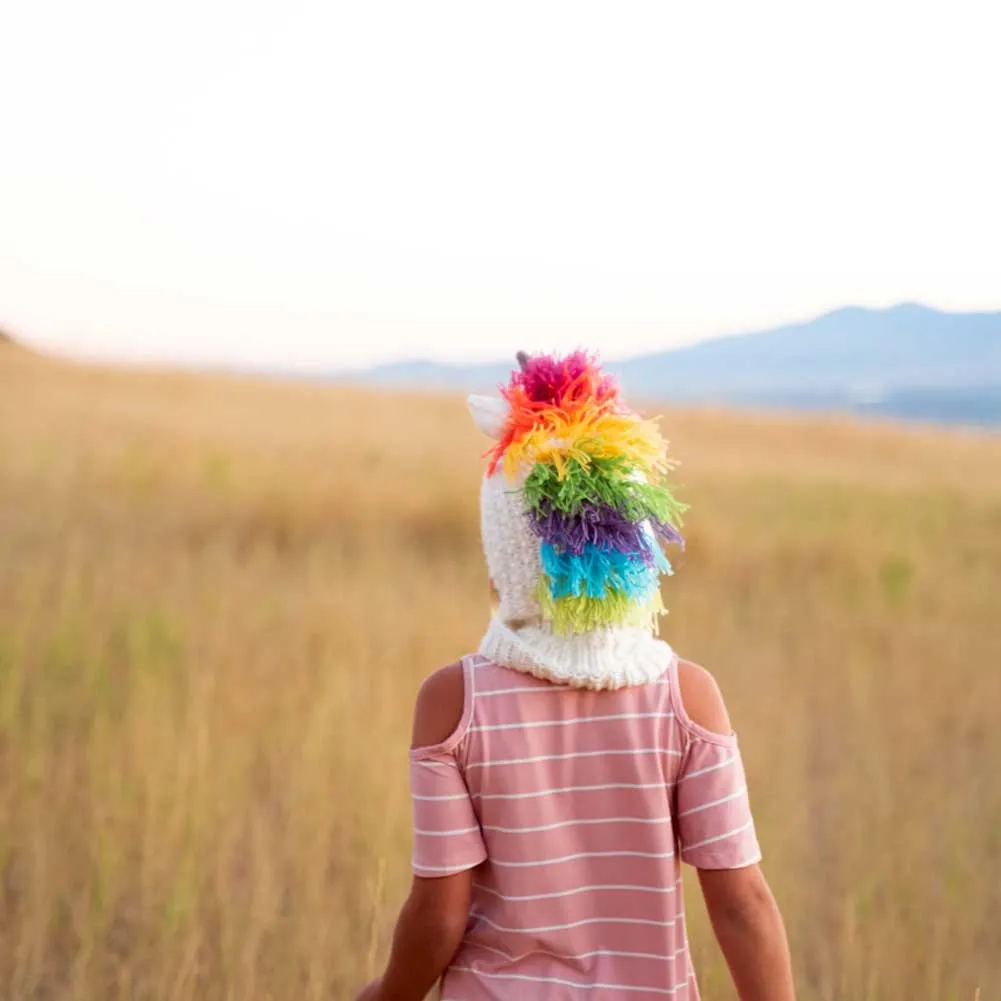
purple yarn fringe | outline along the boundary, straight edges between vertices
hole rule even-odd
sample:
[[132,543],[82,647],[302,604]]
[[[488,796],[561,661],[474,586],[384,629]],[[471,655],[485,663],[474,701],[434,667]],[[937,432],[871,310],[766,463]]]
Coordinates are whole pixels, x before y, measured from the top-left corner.
[[[653,567],[658,563],[653,547],[654,541],[642,523],[631,522],[613,507],[604,505],[587,505],[574,517],[555,509],[529,512],[532,528],[542,541],[555,547],[557,551],[582,556],[588,543],[604,549],[639,556],[646,565]],[[684,547],[684,541],[679,531],[669,523],[650,522],[655,534],[665,542]]]

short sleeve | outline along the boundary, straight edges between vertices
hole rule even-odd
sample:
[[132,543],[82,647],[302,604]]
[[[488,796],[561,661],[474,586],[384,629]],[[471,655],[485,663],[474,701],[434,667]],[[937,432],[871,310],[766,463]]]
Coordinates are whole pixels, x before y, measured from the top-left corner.
[[476,867],[487,858],[482,832],[466,785],[452,749],[443,746],[411,750],[410,774],[414,824],[413,839],[413,870],[416,875],[429,878],[442,877]]
[[744,768],[735,736],[707,736],[691,736],[677,780],[675,797],[678,841],[682,860],[699,869],[733,869],[745,867],[761,861],[761,853],[754,826]]

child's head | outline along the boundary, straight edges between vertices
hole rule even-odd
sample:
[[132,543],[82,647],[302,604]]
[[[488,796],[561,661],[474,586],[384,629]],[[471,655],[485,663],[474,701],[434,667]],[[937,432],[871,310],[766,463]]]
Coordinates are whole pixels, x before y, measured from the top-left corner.
[[660,547],[661,541],[680,544],[680,506],[664,482],[671,467],[666,446],[654,422],[645,420],[625,407],[615,381],[601,372],[594,357],[579,351],[564,358],[518,356],[521,366],[498,397],[470,396],[469,405],[477,426],[495,441],[481,493],[482,536],[489,572],[500,601],[499,616],[508,623],[545,624],[553,633],[572,634],[619,626],[652,625],[661,610],[659,576],[672,570]]

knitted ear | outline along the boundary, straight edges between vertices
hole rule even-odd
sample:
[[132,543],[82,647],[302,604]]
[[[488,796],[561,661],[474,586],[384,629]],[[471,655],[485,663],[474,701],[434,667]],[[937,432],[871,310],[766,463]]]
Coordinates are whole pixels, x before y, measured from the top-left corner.
[[477,395],[468,396],[467,404],[475,424],[485,435],[495,440],[500,440],[510,411],[509,404],[500,397]]

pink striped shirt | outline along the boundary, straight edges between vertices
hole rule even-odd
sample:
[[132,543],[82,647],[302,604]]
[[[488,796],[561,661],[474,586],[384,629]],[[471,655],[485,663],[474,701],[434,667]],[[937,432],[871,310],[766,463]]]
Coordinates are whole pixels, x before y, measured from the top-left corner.
[[560,1001],[670,998],[693,1001],[699,996],[687,945],[680,874],[680,860],[702,869],[739,868],[761,860],[736,738],[710,733],[688,719],[679,696],[677,660],[657,683],[601,693],[565,688],[518,673],[477,656],[464,659],[465,703],[460,726],[443,744],[410,752],[414,815],[414,872],[432,878],[475,867],[471,914],[465,937],[442,982],[442,1001]]

